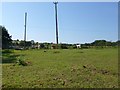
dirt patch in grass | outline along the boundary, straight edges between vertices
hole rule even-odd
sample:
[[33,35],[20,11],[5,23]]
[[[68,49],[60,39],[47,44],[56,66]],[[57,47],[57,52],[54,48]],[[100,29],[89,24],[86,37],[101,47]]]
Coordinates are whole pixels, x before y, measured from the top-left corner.
[[85,71],[87,71],[94,74],[99,73],[105,75],[118,75],[118,73],[114,73],[111,71],[104,69],[99,69],[96,67],[92,65],[83,65],[82,68],[77,68],[79,67],[72,66],[71,71],[72,72],[82,71],[80,72]]
[[79,51],[78,53],[85,53],[83,51]]
[[118,73],[112,73],[111,71],[104,69],[98,69],[94,66],[88,65],[83,65],[83,68],[95,73],[99,73],[105,75],[118,75]]
[[60,51],[55,51],[52,53],[56,54],[61,52]]

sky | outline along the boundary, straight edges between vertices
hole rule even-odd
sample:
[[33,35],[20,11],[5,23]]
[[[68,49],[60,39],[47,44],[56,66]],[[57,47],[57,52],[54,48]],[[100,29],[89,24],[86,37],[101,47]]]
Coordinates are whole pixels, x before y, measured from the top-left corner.
[[[89,43],[94,41],[103,39],[109,41],[117,41],[118,39],[118,3],[116,2],[59,2],[58,5],[58,15],[59,39],[59,43]],[[27,13],[27,39],[28,41],[32,40],[40,42],[56,42],[55,25],[55,15],[54,4],[51,2],[3,2],[2,5],[2,14],[2,23],[0,20],[0,24],[1,24],[6,27],[6,28],[12,37],[13,40],[17,39],[22,40],[24,39],[24,15],[26,11]]]

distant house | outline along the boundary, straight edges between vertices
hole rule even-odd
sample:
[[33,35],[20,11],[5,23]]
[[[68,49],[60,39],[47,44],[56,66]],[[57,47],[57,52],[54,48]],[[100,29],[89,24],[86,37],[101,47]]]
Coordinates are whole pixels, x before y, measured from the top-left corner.
[[56,44],[51,44],[51,49],[56,49]]
[[34,48],[40,49],[40,44],[36,44],[38,45],[34,45]]
[[20,44],[20,41],[18,40],[12,40],[12,42],[15,46],[16,45]]
[[12,43],[12,47],[13,49],[17,49],[20,48],[19,43],[20,45],[20,41],[18,40],[13,40]]
[[77,48],[81,48],[81,44],[77,44],[76,46]]
[[30,46],[34,49],[40,49],[40,43],[39,44],[38,42],[33,44]]

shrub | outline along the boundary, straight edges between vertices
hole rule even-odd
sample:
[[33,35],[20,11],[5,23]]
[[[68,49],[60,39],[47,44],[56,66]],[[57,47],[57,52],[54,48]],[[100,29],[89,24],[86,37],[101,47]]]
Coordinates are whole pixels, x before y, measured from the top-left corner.
[[17,59],[16,64],[20,65],[25,66],[31,65],[31,62],[26,61],[20,58],[18,58],[18,61]]

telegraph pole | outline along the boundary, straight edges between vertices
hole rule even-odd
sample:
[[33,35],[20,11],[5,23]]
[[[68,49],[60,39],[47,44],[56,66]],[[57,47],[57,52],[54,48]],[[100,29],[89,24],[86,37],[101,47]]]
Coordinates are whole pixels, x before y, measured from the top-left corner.
[[56,42],[58,46],[58,26],[57,13],[57,6],[58,2],[53,2],[55,6],[55,14],[56,26]]
[[24,38],[24,50],[26,46],[26,30],[27,18],[27,12],[25,12],[25,23],[24,28],[25,26]]

